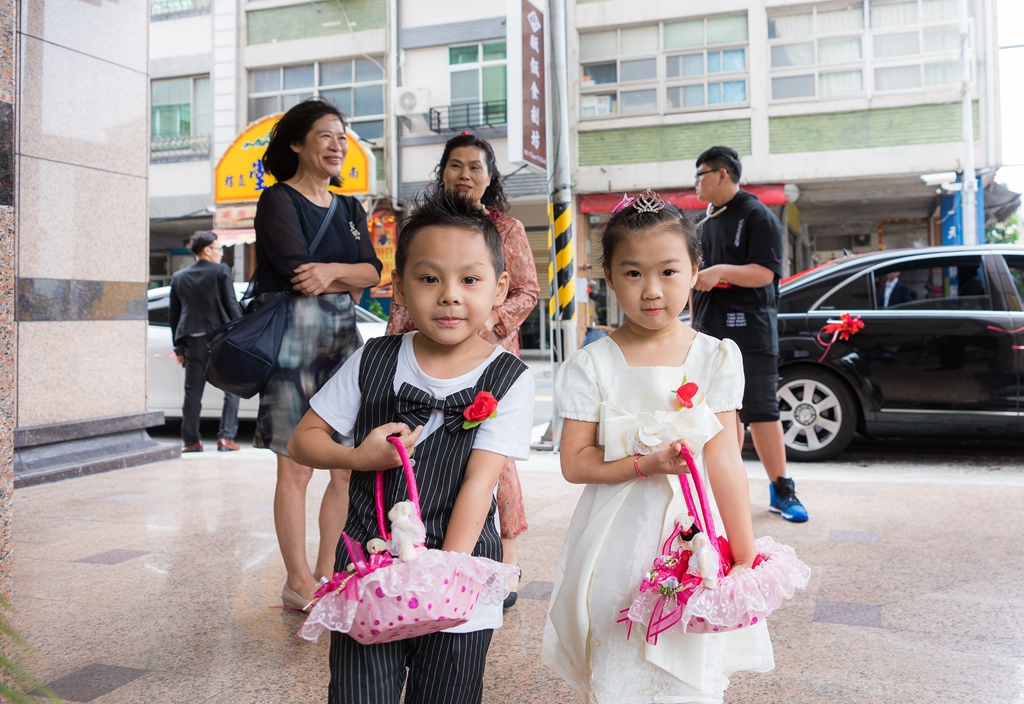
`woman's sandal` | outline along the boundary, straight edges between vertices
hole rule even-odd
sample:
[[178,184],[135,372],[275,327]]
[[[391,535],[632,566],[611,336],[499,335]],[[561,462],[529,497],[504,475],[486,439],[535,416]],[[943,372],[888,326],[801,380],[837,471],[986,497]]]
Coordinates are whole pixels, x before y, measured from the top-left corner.
[[[517,586],[517,591],[510,591],[503,601],[503,610],[507,610],[511,608],[516,604],[518,597],[518,590],[519,586]],[[519,581],[521,587],[522,575],[522,571],[520,566],[516,565],[519,572]]]
[[286,584],[283,587],[281,596],[283,605],[286,609],[308,612],[314,601],[306,599],[301,595],[293,590]]

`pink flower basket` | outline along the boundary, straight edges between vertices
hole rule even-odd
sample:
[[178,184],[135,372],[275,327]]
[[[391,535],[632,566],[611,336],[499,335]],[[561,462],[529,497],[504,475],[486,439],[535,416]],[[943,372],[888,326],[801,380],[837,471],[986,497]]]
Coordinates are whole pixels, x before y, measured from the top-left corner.
[[618,622],[625,623],[630,631],[633,623],[646,625],[646,641],[656,645],[658,635],[670,629],[683,633],[708,634],[731,631],[757,624],[808,583],[811,570],[797,558],[794,550],[765,536],[755,541],[756,555],[752,569],[732,570],[734,562],[729,544],[725,536],[716,536],[713,518],[700,474],[689,451],[684,446],[683,450],[700,503],[700,513],[696,508],[686,474],[678,476],[689,514],[694,520],[694,527],[706,534],[706,540],[701,539],[706,555],[697,555],[701,550],[685,539],[686,532],[678,521],[662,547],[660,556],[654,559],[652,570],[644,574],[630,607],[620,612]]
[[[426,548],[421,543],[415,547],[415,559],[408,561],[394,559],[386,552],[365,557],[360,544],[343,534],[352,562],[350,570],[338,573],[318,590],[315,604],[296,637],[315,642],[324,629],[346,633],[362,644],[382,643],[424,635],[460,625],[468,621],[478,603],[500,603],[508,593],[507,582],[518,572],[515,566],[502,564],[486,558]],[[417,519],[422,523],[418,492],[411,464],[400,439],[391,438],[401,457]],[[377,472],[375,483],[378,525],[382,538],[387,538],[383,506],[383,473]]]

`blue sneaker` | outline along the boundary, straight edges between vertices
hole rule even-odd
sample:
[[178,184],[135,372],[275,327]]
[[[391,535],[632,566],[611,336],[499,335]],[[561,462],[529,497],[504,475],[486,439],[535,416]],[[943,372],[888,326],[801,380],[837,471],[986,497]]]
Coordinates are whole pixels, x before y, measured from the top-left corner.
[[794,481],[787,477],[780,477],[774,483],[770,484],[770,504],[769,511],[780,514],[785,520],[793,522],[807,522],[808,514],[805,508],[796,495]]

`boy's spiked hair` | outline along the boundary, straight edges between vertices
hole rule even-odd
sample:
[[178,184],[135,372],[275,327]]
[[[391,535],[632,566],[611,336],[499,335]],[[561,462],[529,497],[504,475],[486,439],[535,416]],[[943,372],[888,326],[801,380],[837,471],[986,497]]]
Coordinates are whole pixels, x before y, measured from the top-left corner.
[[469,197],[460,193],[439,190],[416,202],[411,214],[402,223],[399,231],[395,257],[395,268],[399,276],[403,276],[412,242],[420,231],[428,227],[438,227],[464,229],[480,233],[484,239],[490,254],[495,270],[496,276],[500,276],[504,269],[504,258],[501,237],[493,221],[488,214],[476,206]]

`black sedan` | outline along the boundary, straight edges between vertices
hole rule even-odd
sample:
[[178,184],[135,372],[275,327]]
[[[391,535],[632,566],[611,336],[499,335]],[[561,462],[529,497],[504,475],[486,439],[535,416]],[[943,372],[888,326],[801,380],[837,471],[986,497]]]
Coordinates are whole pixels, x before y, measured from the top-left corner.
[[788,458],[809,461],[835,457],[846,448],[856,431],[866,436],[898,435],[1024,437],[1024,246],[987,245],[971,247],[942,247],[882,251],[838,259],[788,278],[781,286],[779,323],[780,367],[779,399]]

